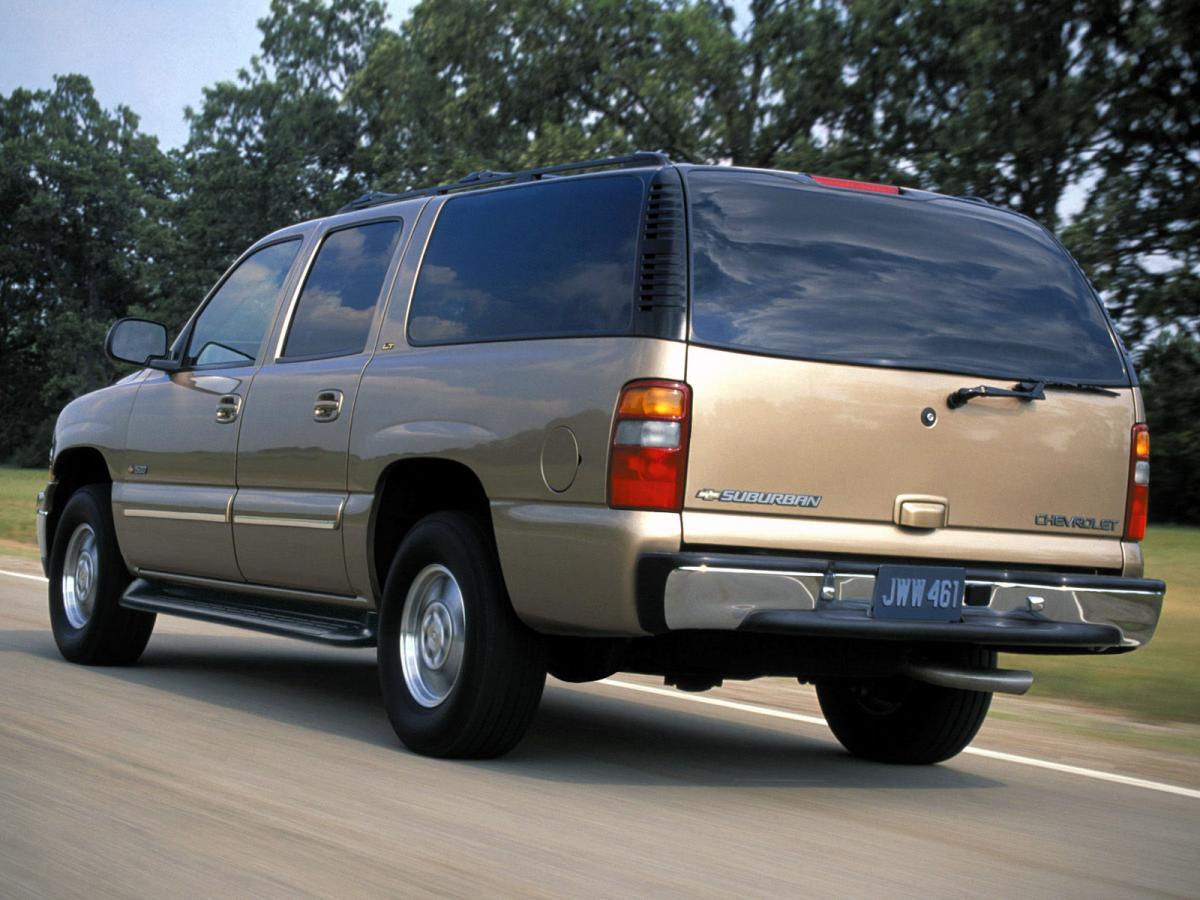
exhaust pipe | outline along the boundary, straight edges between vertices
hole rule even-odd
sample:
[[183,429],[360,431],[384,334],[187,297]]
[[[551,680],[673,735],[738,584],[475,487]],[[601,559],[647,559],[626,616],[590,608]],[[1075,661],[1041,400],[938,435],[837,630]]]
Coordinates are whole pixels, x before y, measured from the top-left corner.
[[989,693],[1025,694],[1031,687],[1033,680],[1033,673],[1027,670],[1001,669],[974,669],[929,662],[909,662],[901,673],[912,679],[942,687]]

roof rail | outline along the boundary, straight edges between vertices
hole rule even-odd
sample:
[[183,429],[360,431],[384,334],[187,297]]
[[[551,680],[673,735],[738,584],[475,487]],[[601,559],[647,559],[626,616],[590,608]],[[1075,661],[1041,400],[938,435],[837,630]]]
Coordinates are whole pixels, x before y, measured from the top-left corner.
[[512,172],[499,172],[488,170],[474,172],[455,182],[436,186],[420,188],[400,193],[369,192],[340,208],[338,213],[360,210],[379,205],[413,198],[437,196],[507,183],[515,183],[540,180],[547,176],[555,176],[587,170],[605,168],[617,168],[650,165],[670,165],[671,161],[665,153],[654,151],[636,151],[630,154],[548,166]]

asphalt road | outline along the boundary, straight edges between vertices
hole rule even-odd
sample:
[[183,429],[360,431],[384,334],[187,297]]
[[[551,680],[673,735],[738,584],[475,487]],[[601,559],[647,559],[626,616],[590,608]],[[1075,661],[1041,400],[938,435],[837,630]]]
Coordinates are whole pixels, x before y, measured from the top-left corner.
[[507,759],[484,763],[449,763],[420,758],[398,747],[382,709],[371,651],[341,651],[161,617],[142,664],[130,669],[89,669],[62,662],[47,629],[43,584],[0,575],[0,897],[354,896],[939,896],[1078,897],[1200,895],[1200,799],[971,756],[934,768],[906,769],[864,763],[846,756],[821,726],[601,685],[550,685],[530,736]]

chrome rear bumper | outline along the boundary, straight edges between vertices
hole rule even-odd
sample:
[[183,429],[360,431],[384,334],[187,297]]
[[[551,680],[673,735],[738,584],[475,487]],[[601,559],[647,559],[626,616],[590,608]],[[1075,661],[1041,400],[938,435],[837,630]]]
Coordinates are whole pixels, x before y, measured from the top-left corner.
[[1134,649],[1150,641],[1158,622],[1166,586],[1161,581],[1068,573],[967,568],[967,601],[960,623],[873,619],[870,610],[879,562],[687,553],[644,558],[639,576],[639,609],[644,627],[651,631],[704,630],[733,630],[847,638],[975,643],[1008,649],[1047,652],[1097,651],[1118,652]]

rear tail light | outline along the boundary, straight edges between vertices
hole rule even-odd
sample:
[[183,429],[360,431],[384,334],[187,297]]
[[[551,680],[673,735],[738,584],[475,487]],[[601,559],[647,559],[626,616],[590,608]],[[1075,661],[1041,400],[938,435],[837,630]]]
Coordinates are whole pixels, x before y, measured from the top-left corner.
[[1131,437],[1131,452],[1126,517],[1125,540],[1141,541],[1145,534],[1148,510],[1150,467],[1149,461],[1150,447],[1150,437],[1148,427],[1142,423],[1133,427]]
[[825,176],[810,176],[812,180],[825,186],[849,189],[888,194],[898,195],[902,192],[898,186]]
[[677,511],[682,508],[689,433],[691,397],[689,387],[681,382],[647,380],[630,383],[622,389],[613,426],[609,468],[609,505],[614,508]]

